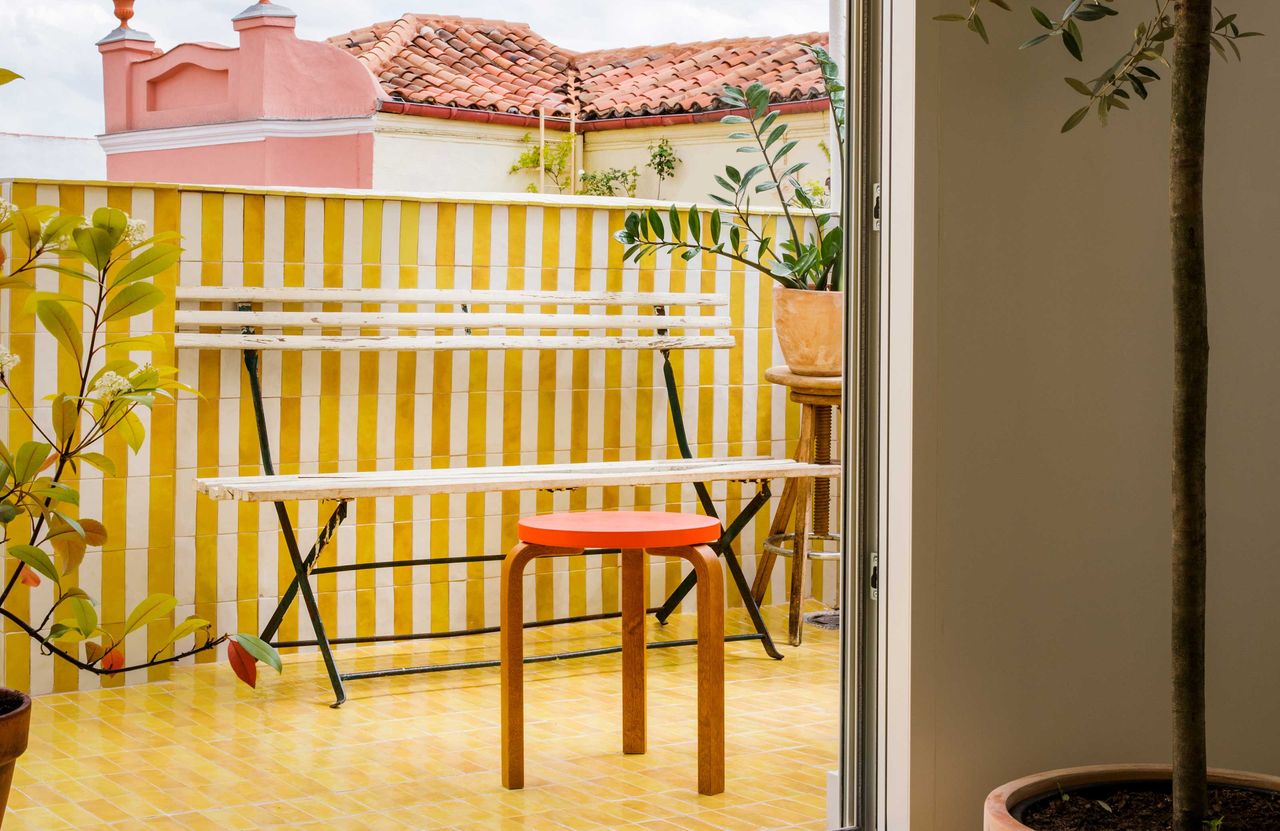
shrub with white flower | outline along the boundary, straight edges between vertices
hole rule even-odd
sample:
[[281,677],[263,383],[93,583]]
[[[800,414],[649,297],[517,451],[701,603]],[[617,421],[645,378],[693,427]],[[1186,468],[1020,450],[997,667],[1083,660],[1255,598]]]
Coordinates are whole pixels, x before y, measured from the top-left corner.
[[[69,364],[79,369],[63,391],[46,397],[39,408],[13,388],[9,375],[23,357],[0,346],[0,393],[11,397],[10,417],[26,417],[32,439],[10,449],[0,440],[0,546],[17,562],[0,588],[0,616],[40,643],[41,651],[94,674],[111,674],[172,662],[226,643],[237,668],[260,660],[280,669],[280,658],[273,648],[250,634],[214,634],[211,622],[192,615],[175,624],[171,616],[178,602],[171,594],[153,594],[136,605],[122,624],[100,624],[94,600],[75,584],[74,576],[89,550],[105,545],[109,530],[83,507],[71,476],[116,476],[114,458],[101,451],[104,438],[117,431],[134,454],[145,442],[145,424],[136,411],[188,388],[177,381],[175,368],[136,363],[120,355],[165,348],[160,336],[131,333],[129,319],[152,310],[168,299],[151,279],[176,265],[182,251],[165,236],[147,237],[146,225],[113,208],[100,208],[90,217],[62,214],[52,207],[24,207],[0,201],[0,236],[11,234],[19,254],[7,275],[0,271],[0,291],[35,288],[32,277],[42,267],[83,278],[86,287],[77,294],[32,293],[26,303],[40,325],[58,344],[58,355],[41,355],[42,371]],[[159,626],[168,634],[159,649],[126,662],[124,640],[132,631]],[[46,579],[54,585],[50,603],[38,603],[34,595],[25,595],[22,605],[10,601]],[[91,331],[82,332],[80,321],[91,321]]]
[[19,355],[13,353],[0,346],[0,376],[7,378],[12,369],[20,363],[21,359]]
[[107,403],[122,394],[132,391],[133,385],[129,378],[124,377],[113,371],[107,371],[98,377],[91,391],[91,397],[99,399]]

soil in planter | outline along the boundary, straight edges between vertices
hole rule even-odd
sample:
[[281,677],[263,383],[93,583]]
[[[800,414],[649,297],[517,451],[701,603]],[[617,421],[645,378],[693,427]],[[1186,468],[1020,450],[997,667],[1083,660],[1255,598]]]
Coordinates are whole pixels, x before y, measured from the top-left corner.
[[[1060,794],[1033,803],[1020,812],[1020,821],[1035,831],[1167,831],[1171,828],[1172,802],[1168,783],[1152,785],[1100,786],[1068,792],[1065,799]],[[1280,794],[1246,789],[1211,786],[1209,790],[1210,820],[1222,820],[1216,831],[1280,831]]]
[[11,690],[0,688],[0,717],[21,708],[25,698],[20,694]]

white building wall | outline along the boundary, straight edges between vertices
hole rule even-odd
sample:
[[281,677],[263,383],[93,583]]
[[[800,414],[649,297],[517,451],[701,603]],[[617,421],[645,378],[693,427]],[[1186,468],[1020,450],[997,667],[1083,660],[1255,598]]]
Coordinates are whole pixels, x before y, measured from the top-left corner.
[[[525,146],[521,140],[527,134],[537,141],[538,129],[416,116],[381,114],[375,117],[373,189],[403,192],[501,192],[521,193],[537,182],[537,172],[511,174],[509,170]],[[670,126],[603,130],[578,135],[576,167],[589,170],[636,167],[640,174],[637,198],[705,202],[716,186],[713,177],[729,163],[745,169],[760,159],[735,152],[739,142],[727,138],[738,127],[713,122]],[[792,138],[800,142],[785,162],[806,161],[811,166],[801,173],[804,180],[826,182],[831,166],[821,146],[829,144],[829,115],[825,112],[785,114]],[[664,137],[671,141],[680,160],[673,179],[664,182],[659,195],[657,176],[647,166],[650,146]],[[752,202],[761,206],[777,205],[773,194],[763,194]],[[547,130],[547,143],[563,140],[564,131]],[[545,192],[557,193],[548,179]]]
[[0,132],[0,177],[47,178],[90,180],[104,180],[106,176],[106,157],[95,138],[52,136]]
[[[520,139],[529,134],[537,141],[537,130],[514,126],[414,116],[380,114],[375,117],[373,189],[418,192],[525,192],[529,184],[537,181],[536,173],[510,174],[510,169],[524,147]],[[563,138],[564,132],[547,130],[548,143]]]
[[[731,164],[743,170],[761,161],[758,156],[737,153],[736,149],[740,142],[727,138],[731,133],[742,129],[742,125],[725,125],[718,122],[608,130],[586,133],[586,168],[594,170],[637,167],[641,174],[636,196],[648,199],[659,198],[657,176],[645,165],[649,158],[649,147],[665,137],[671,142],[681,162],[676,169],[674,177],[662,184],[660,198],[685,202],[706,202],[708,193],[717,190],[713,177]],[[801,173],[803,181],[816,180],[824,183],[829,177],[830,163],[822,149],[823,144],[829,145],[829,112],[783,114],[781,119],[790,125],[789,136],[801,143],[788,154],[787,163],[806,161],[810,166]],[[761,205],[777,205],[771,194],[755,200]]]

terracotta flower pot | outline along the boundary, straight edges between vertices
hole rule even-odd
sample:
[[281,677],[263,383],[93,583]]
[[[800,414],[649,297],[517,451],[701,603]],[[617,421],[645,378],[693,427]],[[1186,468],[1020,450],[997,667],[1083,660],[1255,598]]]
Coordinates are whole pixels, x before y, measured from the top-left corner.
[[[1033,831],[1030,827],[1015,819],[1016,809],[1024,804],[1059,793],[1093,785],[1104,785],[1128,782],[1147,782],[1171,779],[1171,768],[1167,765],[1103,765],[1097,766],[1069,768],[1037,774],[1020,779],[997,788],[986,799],[984,813],[984,831]],[[1221,769],[1210,769],[1209,784],[1234,786],[1280,793],[1280,777]]]
[[844,345],[843,332],[844,296],[842,292],[789,289],[779,285],[774,288],[773,322],[783,356],[792,372],[798,375],[832,377],[842,375]]
[[13,778],[16,760],[27,750],[31,708],[31,699],[24,693],[0,687],[0,823],[3,819]]

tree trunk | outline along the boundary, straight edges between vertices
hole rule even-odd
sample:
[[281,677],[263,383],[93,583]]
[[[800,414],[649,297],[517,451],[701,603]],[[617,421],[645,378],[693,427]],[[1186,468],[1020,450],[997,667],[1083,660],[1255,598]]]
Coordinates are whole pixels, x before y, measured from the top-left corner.
[[1205,651],[1206,539],[1205,464],[1209,352],[1204,240],[1203,199],[1206,115],[1211,56],[1212,0],[1177,0],[1175,54],[1173,67],[1170,160],[1170,191],[1175,347],[1172,476],[1172,662],[1174,831],[1202,831],[1207,811],[1207,763],[1205,709]]

